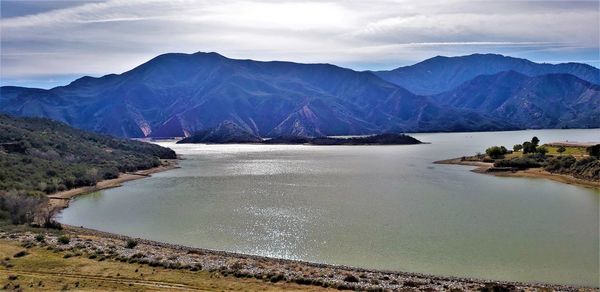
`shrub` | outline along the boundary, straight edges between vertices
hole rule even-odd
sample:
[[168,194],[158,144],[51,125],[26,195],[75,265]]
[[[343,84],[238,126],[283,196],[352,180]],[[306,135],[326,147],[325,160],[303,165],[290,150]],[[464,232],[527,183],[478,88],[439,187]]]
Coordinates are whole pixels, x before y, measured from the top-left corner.
[[508,152],[506,148],[503,146],[493,146],[491,147],[486,149],[486,154],[492,158],[495,159],[500,157],[504,155]]
[[521,144],[517,144],[513,146],[513,151],[517,152],[523,149],[523,145]]
[[279,274],[275,275],[270,278],[270,282],[275,283],[279,282],[280,281],[284,280],[284,276],[282,274]]
[[534,168],[541,167],[541,164],[536,160],[530,157],[516,157],[518,158],[507,159],[501,160],[495,163],[494,164],[495,167],[510,167],[520,169]]
[[13,255],[14,258],[17,258],[22,257],[28,255],[28,252],[24,250],[22,251],[20,251]]
[[348,274],[350,275],[346,275],[343,280],[346,282],[350,282],[354,283],[359,282],[359,279],[355,276],[352,274]]
[[126,243],[125,247],[129,249],[132,249],[136,247],[138,243],[137,241],[132,239],[128,239]]
[[70,240],[70,238],[69,237],[65,235],[61,235],[61,236],[57,238],[57,241],[62,244],[69,244]]
[[570,156],[562,156],[548,160],[545,170],[550,172],[557,173],[564,173],[569,171],[571,167],[576,161],[575,157],[568,155]]
[[586,148],[586,152],[591,156],[598,158],[600,158],[600,144],[597,144]]
[[548,150],[546,146],[541,146],[537,148],[537,153],[541,153],[539,154],[544,155],[548,153]]
[[38,234],[35,236],[35,240],[39,242],[43,242],[45,240],[45,236],[42,234]]

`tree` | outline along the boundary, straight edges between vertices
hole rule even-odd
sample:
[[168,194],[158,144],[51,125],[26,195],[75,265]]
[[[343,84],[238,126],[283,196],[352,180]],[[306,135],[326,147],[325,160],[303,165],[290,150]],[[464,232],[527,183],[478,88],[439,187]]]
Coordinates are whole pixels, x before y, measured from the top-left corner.
[[535,136],[534,136],[531,141],[531,143],[537,147],[539,144],[540,140]]
[[591,156],[598,158],[600,158],[600,144],[597,144],[586,148],[586,152]]
[[536,152],[536,148],[537,146],[530,142],[524,142],[523,145],[523,154],[534,153]]
[[562,153],[566,151],[566,148],[563,146],[559,146],[557,150],[558,153],[562,155]]
[[513,151],[517,152],[523,149],[523,145],[521,144],[517,144],[513,146]]
[[492,158],[493,159],[494,159],[498,158],[507,153],[507,149],[503,146],[493,146],[491,147],[486,149],[486,154]]

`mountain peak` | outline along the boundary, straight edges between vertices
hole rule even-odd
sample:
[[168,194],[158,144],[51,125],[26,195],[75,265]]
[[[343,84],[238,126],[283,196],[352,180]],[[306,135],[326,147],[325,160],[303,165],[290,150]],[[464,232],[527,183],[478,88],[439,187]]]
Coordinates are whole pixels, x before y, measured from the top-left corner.
[[464,82],[473,79],[480,75],[491,75],[506,71],[512,71],[529,76],[535,76],[556,73],[566,73],[595,84],[600,84],[600,69],[588,65],[576,63],[551,64],[537,63],[528,60],[497,54],[473,54],[465,56],[447,57],[437,56],[411,66],[400,67],[394,70],[373,72],[385,80],[403,87],[415,93],[425,95],[437,94],[455,88]]

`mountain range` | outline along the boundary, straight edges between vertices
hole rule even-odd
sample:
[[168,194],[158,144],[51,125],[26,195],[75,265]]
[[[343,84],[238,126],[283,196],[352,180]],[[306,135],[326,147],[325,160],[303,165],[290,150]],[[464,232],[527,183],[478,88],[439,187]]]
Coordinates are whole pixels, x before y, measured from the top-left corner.
[[[188,136],[196,132],[220,128],[238,128],[258,137],[293,136],[353,135],[391,132],[508,130],[528,128],[599,127],[600,70],[587,65],[572,63],[555,65],[543,64],[497,55],[475,55],[448,58],[436,57],[411,66],[380,72],[360,72],[328,64],[304,64],[274,61],[270,62],[230,59],[215,53],[178,54],[171,53],[159,56],[125,73],[108,75],[98,78],[85,76],[67,85],[46,90],[42,89],[5,86],[0,88],[0,111],[13,115],[45,117],[61,121],[79,128],[125,137],[165,137]],[[418,88],[429,88],[427,96]]]
[[580,63],[540,64],[524,59],[494,54],[475,54],[466,56],[452,57],[437,56],[410,66],[401,67],[387,71],[379,71],[373,72],[383,79],[403,87],[416,94],[425,95],[437,94],[454,89],[463,83],[480,75],[489,75],[511,70],[529,76],[536,76],[557,73],[566,73],[595,84],[600,84],[600,70],[592,66]]

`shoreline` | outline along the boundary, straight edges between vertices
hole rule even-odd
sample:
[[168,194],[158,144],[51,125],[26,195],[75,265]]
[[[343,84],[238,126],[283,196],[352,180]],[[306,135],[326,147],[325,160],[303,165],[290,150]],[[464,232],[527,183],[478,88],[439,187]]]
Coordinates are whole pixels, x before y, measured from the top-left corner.
[[[72,238],[71,243],[65,246],[58,243],[58,235],[46,242],[47,246],[66,253],[81,252],[91,256],[100,255],[99,260],[109,259],[124,262],[175,269],[206,270],[220,277],[231,275],[237,278],[251,277],[273,283],[273,278],[289,283],[354,290],[389,289],[409,289],[419,291],[440,291],[456,289],[469,291],[485,289],[502,289],[528,291],[548,290],[557,291],[598,291],[597,287],[531,282],[533,283],[472,278],[455,276],[433,275],[420,273],[366,268],[269,257],[188,246],[139,238],[82,227],[63,225],[65,233]],[[122,186],[124,182],[148,177],[152,174],[177,168],[177,160],[168,160],[161,166],[133,173],[121,173],[118,178],[99,182],[96,187],[83,187],[57,193],[49,196],[51,204],[56,204],[62,209],[67,208],[71,199],[77,196],[100,190]],[[23,244],[35,242],[35,233],[21,231],[16,233],[5,232],[0,229],[0,238],[15,240]],[[455,164],[475,166],[474,172],[485,172],[493,164],[473,161],[462,161],[458,158],[434,162],[441,164]],[[135,249],[119,248],[115,253],[115,247],[123,247],[128,240],[134,240],[139,244]],[[39,229],[47,238],[54,236],[43,229]],[[85,245],[85,250],[80,249]]]
[[127,173],[120,173],[118,178],[104,180],[97,182],[95,186],[91,186],[81,187],[59,192],[49,195],[47,195],[50,205],[55,206],[61,209],[67,208],[69,206],[70,200],[77,196],[84,195],[101,190],[118,187],[122,186],[123,183],[130,181],[149,177],[153,174],[178,168],[177,163],[177,159],[166,159],[161,161],[161,165],[153,168]]
[[[67,244],[58,243],[58,234],[39,229],[47,239],[41,243],[35,240],[36,233],[29,231],[10,232],[0,230],[0,239],[16,241],[24,245],[35,245],[60,252],[73,254],[74,253],[101,261],[110,260],[125,262],[136,265],[146,265],[168,269],[188,269],[192,271],[207,271],[218,277],[254,278],[274,283],[280,281],[305,285],[335,288],[342,290],[367,290],[376,291],[406,289],[417,291],[442,291],[456,289],[470,291],[485,289],[499,291],[506,289],[513,291],[536,291],[540,290],[563,291],[598,291],[598,287],[543,283],[528,283],[513,281],[489,280],[455,276],[443,276],[418,273],[364,268],[276,258],[186,246],[138,238],[85,228],[65,225],[64,233],[69,235],[71,239]],[[134,239],[138,244],[133,248],[125,248],[126,242]]]
[[493,167],[493,163],[461,160],[461,158],[451,158],[453,159],[440,160],[432,163],[437,164],[460,165],[467,166],[473,166],[477,167],[471,170],[473,172],[502,177],[520,177],[542,179],[547,179],[562,183],[595,189],[600,189],[600,181],[597,182],[580,179],[569,175],[559,174],[554,174],[546,171],[541,168],[532,168],[524,170],[508,171],[496,171],[492,172],[487,170]]

